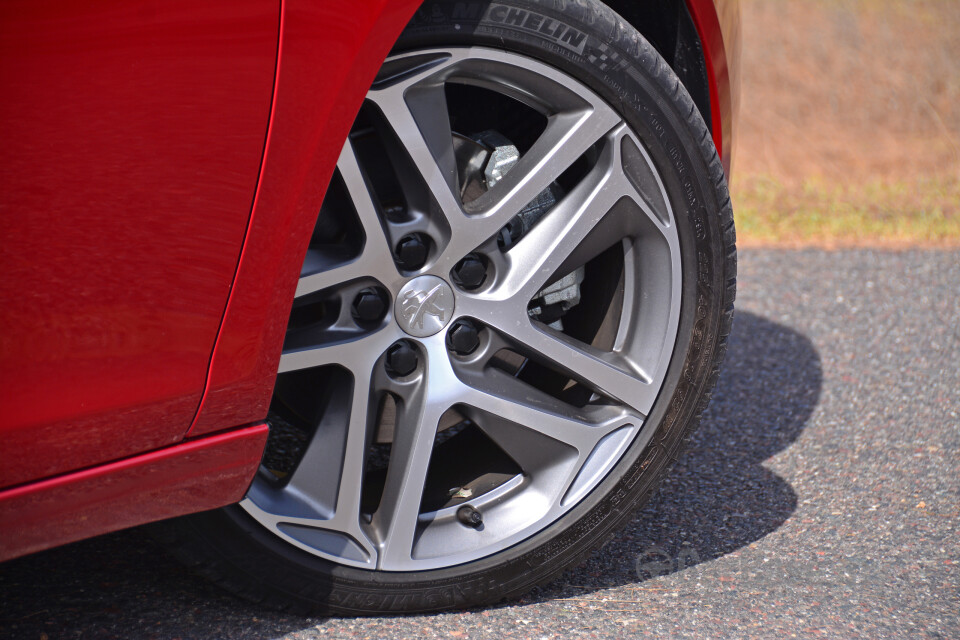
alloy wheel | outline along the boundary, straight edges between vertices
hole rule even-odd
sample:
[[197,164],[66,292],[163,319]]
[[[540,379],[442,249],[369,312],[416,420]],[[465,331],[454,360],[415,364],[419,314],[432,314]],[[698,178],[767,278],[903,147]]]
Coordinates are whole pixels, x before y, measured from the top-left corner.
[[492,555],[547,528],[592,491],[633,443],[652,435],[643,425],[662,387],[677,337],[681,288],[680,248],[673,213],[661,180],[641,140],[609,105],[571,76],[525,56],[479,47],[419,51],[388,58],[343,149],[301,273],[280,364],[267,455],[242,508],[265,528],[304,551],[344,565],[382,571],[410,571],[454,566]]

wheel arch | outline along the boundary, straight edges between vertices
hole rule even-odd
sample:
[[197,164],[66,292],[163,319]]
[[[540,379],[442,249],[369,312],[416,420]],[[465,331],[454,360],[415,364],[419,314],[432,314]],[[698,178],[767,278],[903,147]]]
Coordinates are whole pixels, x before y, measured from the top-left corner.
[[683,83],[709,128],[711,124],[711,110],[706,62],[699,34],[684,0],[663,0],[656,2],[647,2],[635,0],[605,0],[607,4],[625,19],[645,37],[668,63]]
[[734,126],[738,99],[739,35],[739,0],[603,0],[606,4],[619,14],[643,35],[669,64],[691,96],[711,132],[729,179],[732,158]]

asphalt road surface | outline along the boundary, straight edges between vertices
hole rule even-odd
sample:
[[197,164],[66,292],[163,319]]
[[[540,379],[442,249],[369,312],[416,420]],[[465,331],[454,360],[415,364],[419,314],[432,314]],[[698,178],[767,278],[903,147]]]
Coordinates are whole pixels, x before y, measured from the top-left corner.
[[0,636],[20,639],[87,638],[580,638],[707,637],[959,638],[960,627],[960,252],[900,252],[743,251],[737,316],[727,360],[714,401],[690,448],[656,496],[620,535],[585,564],[519,602],[488,609],[431,616],[355,619],[302,618],[275,613],[233,598],[177,566],[140,529],[118,533],[23,558],[0,566]]

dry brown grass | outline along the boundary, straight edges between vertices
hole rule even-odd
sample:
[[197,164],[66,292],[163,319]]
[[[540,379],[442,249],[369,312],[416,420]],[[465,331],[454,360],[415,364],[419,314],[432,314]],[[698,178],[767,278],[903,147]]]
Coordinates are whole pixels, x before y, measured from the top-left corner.
[[743,90],[734,172],[733,195],[741,244],[923,246],[960,246],[960,3],[956,0],[743,0]]

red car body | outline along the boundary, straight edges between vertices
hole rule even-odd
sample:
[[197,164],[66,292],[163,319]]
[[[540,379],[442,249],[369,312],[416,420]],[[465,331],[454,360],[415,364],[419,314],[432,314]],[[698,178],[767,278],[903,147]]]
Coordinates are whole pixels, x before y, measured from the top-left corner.
[[[242,498],[258,466],[268,436],[265,422],[288,316],[308,238],[345,137],[379,67],[420,0],[375,0],[359,3],[265,0],[70,3],[12,0],[0,6],[0,126],[5,145],[0,196],[0,504],[0,560],[117,529],[230,504]],[[709,91],[709,119],[718,151],[729,174],[736,106],[739,17],[736,1],[686,0],[702,44]]]

